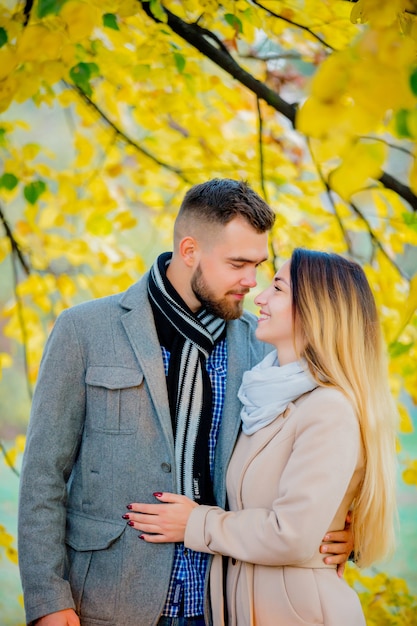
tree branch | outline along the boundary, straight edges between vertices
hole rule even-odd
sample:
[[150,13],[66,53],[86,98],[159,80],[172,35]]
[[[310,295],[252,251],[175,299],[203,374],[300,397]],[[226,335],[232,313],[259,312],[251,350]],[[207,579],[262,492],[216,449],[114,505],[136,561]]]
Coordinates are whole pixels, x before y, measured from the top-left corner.
[[359,139],[364,140],[377,141],[387,146],[388,148],[402,152],[412,158],[414,158],[414,155],[411,150],[409,150],[403,146],[392,143],[381,137],[371,135],[369,136],[365,135],[361,135]]
[[[167,18],[168,25],[174,32],[238,81],[245,86],[257,96],[282,114],[294,124],[296,110],[295,106],[285,101],[274,91],[253,76],[238,64],[228,51],[225,52],[224,47],[220,46],[217,47],[210,42],[207,37],[207,31],[196,24],[190,24],[184,21],[164,7]],[[154,21],[158,23],[163,23],[154,16],[150,8],[150,2],[146,0],[138,0],[142,6],[145,13]]]
[[17,309],[17,314],[22,334],[23,357],[26,381],[29,399],[32,399],[33,393],[30,381],[29,371],[28,344],[28,336],[23,311],[23,305],[22,300],[18,292],[18,273],[16,265],[16,253],[13,249],[11,256],[11,260],[13,273],[14,291]]
[[13,274],[13,279],[14,291],[17,308],[17,313],[22,334],[23,356],[28,393],[30,398],[32,397],[32,389],[30,383],[28,358],[27,349],[27,334],[23,314],[23,308],[21,299],[18,293],[18,271],[16,265],[16,260],[18,260],[26,275],[29,276],[31,272],[30,268],[24,257],[18,244],[14,237],[11,229],[5,217],[2,207],[0,205],[0,217],[7,236],[11,244],[11,259]]
[[256,0],[252,0],[252,3],[271,15],[289,24],[290,25],[302,30],[303,30],[318,41],[324,46],[330,50],[335,50],[334,47],[329,44],[323,39],[308,27],[299,23],[293,21],[279,14],[264,6]]
[[2,453],[6,463],[16,476],[19,477],[20,475],[19,473],[13,464],[9,457],[6,449],[3,443],[0,440],[0,450]]
[[[207,40],[207,31],[196,24],[188,24],[164,7],[163,8],[167,16],[168,26],[178,35],[255,94],[258,98],[263,100],[288,119],[295,129],[296,105],[286,102],[277,93],[255,78],[237,63],[229,53],[224,51],[224,47],[217,48]],[[385,187],[392,190],[409,203],[413,211],[417,211],[417,196],[405,185],[387,173],[383,172],[379,180]],[[150,2],[146,0],[138,0],[141,4],[144,11],[152,20],[158,23],[163,23],[155,17],[150,9]]]
[[101,119],[105,121],[108,126],[112,128],[117,136],[121,138],[124,142],[133,147],[139,152],[151,160],[158,165],[174,173],[181,178],[184,182],[189,183],[190,182],[181,170],[162,161],[137,143],[122,131],[87,95],[80,87],[69,84],[64,81],[64,84],[78,93],[85,103],[95,111]]
[[378,180],[387,188],[395,192],[407,202],[409,203],[413,211],[417,211],[417,197],[411,190],[411,189],[389,174],[384,171]]
[[349,204],[357,216],[363,221],[370,236],[372,242],[375,247],[378,248],[383,255],[393,267],[394,267],[401,277],[408,281],[410,280],[391,256],[387,252],[378,238],[375,234],[371,226],[366,218],[359,208],[352,202],[349,202]]
[[[401,276],[403,278],[407,279],[404,273],[395,261],[387,252],[373,231],[372,227],[359,208],[354,203],[350,202],[348,204],[365,225],[367,231],[370,236],[372,244],[380,250],[385,257]],[[308,145],[312,159],[321,180],[326,189],[329,200],[331,202],[336,218],[341,229],[345,240],[348,246],[349,253],[353,256],[351,242],[350,238],[337,212],[331,189],[323,174],[319,165],[315,159],[313,151],[310,143],[308,140]]]
[[25,3],[23,10],[24,19],[23,26],[26,27],[30,19],[31,12],[33,7],[33,0],[26,0]]
[[3,210],[0,205],[0,219],[3,225],[6,235],[9,240],[11,245],[12,251],[18,258],[23,269],[26,275],[30,275],[30,268],[25,259],[18,243],[17,242],[7,221]]
[[263,136],[263,121],[259,98],[256,99],[257,104],[258,122],[258,137],[259,157],[260,179],[262,191],[266,202],[268,202],[267,192],[265,187],[264,166]]
[[347,246],[349,254],[353,257],[352,248],[352,243],[349,234],[346,230],[338,212],[334,200],[331,189],[327,181],[324,176],[321,168],[315,157],[311,144],[311,142],[307,137],[307,143],[309,151],[319,177],[326,191],[326,194],[333,209],[333,212]]

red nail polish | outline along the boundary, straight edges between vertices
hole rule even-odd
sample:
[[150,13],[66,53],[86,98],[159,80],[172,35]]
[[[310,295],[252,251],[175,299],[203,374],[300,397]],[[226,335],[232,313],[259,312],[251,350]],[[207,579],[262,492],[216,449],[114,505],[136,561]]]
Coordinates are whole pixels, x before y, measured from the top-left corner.
[[144,535],[139,535],[138,538],[144,540]]
[[128,519],[130,518],[129,514],[125,514],[123,515],[122,516],[123,519]]
[[129,504],[125,507],[130,510],[133,508],[131,504]]
[[161,497],[163,495],[162,492],[154,492],[153,495],[155,497]]
[[127,522],[127,525],[132,526],[134,526],[134,522],[131,520]]

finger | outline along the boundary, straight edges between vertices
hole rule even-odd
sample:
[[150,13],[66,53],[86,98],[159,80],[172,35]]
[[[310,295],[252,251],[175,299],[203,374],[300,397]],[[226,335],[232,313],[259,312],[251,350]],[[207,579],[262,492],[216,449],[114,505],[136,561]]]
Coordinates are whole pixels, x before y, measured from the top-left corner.
[[161,506],[159,504],[139,503],[132,503],[127,505],[127,509],[131,512],[136,513],[143,513],[156,515],[160,511],[159,507]]
[[[168,492],[155,492],[152,494],[159,502],[168,503],[180,503],[188,500],[189,499],[185,496]],[[160,511],[159,504],[141,503],[130,503],[126,506],[129,511],[149,513],[150,514],[155,514]]]
[[155,515],[154,515],[142,513],[130,513],[124,516],[124,518],[128,520],[128,525],[134,525],[130,522],[138,523],[142,522],[143,524],[154,523],[156,518],[159,516]]
[[323,553],[328,553],[329,555],[334,554],[342,554],[346,556],[347,559],[347,554],[349,554],[348,549],[348,545],[345,543],[330,543],[328,544],[324,544],[320,546],[320,552]]
[[164,543],[169,542],[169,539],[164,536],[165,535],[155,534],[149,534],[143,533],[139,535],[139,539],[143,540],[148,543]]
[[162,533],[162,528],[158,522],[158,518],[154,519],[156,516],[137,515],[135,519],[128,519],[127,525],[131,527],[136,530],[149,533]]
[[346,530],[342,530],[340,531],[336,531],[327,533],[324,538],[323,541],[328,542],[341,543],[341,544],[345,543],[345,544],[349,542],[350,538],[350,532]]
[[343,576],[345,568],[345,563],[344,563],[337,565],[337,575],[340,577],[338,578],[343,578]]
[[180,495],[175,493],[167,492],[154,492],[153,495],[158,501],[166,503],[180,503],[188,499],[186,496]]
[[324,563],[328,564],[329,565],[340,565],[346,562],[348,554],[344,553],[343,554],[333,555],[329,555],[324,558]]

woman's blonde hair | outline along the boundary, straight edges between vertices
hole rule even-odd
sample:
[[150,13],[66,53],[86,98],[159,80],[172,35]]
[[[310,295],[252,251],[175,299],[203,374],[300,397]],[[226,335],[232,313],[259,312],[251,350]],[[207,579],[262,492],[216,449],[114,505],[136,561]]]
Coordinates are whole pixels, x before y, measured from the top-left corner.
[[353,406],[359,421],[365,454],[365,474],[359,493],[353,505],[352,525],[354,533],[356,558],[359,566],[367,566],[393,552],[395,541],[396,496],[395,490],[396,474],[395,442],[397,423],[397,411],[389,388],[388,371],[383,339],[374,298],[365,274],[360,265],[337,255],[297,248],[292,254],[290,267],[293,307],[294,328],[299,329],[304,343],[299,355],[305,358],[314,377],[321,386],[337,387],[347,396]]

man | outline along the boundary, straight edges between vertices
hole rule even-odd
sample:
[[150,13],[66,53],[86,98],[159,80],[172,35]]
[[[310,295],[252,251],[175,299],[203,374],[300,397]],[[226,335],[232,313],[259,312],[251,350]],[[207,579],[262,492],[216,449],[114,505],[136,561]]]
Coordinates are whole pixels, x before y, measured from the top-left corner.
[[[46,346],[33,403],[22,470],[19,519],[19,554],[27,621],[42,626],[95,626],[202,625],[211,621],[205,593],[208,556],[185,550],[182,544],[151,545],[139,539],[122,518],[128,502],[147,502],[155,489],[183,493],[202,503],[225,504],[225,472],[240,426],[237,392],[244,372],[260,360],[266,347],[254,340],[255,317],[243,312],[244,297],[256,283],[256,269],[267,257],[267,235],[275,216],[269,207],[245,182],[215,179],[191,188],[183,200],[174,228],[174,251],[160,256],[148,274],[122,294],[78,305],[60,314]],[[330,538],[345,541],[347,533]],[[339,554],[334,562],[343,562],[347,557]],[[343,542],[335,551],[347,551]]]

